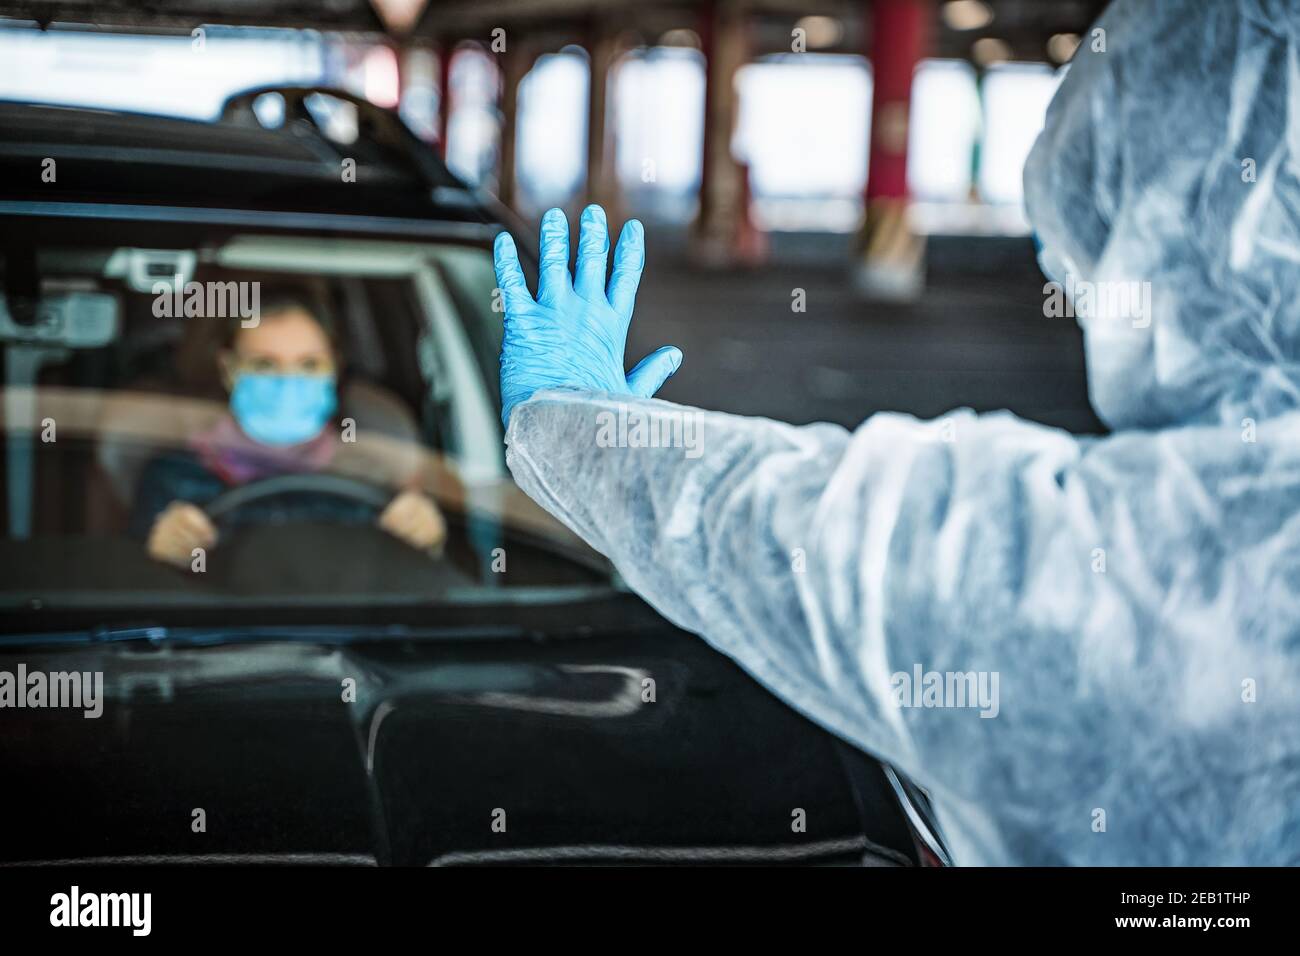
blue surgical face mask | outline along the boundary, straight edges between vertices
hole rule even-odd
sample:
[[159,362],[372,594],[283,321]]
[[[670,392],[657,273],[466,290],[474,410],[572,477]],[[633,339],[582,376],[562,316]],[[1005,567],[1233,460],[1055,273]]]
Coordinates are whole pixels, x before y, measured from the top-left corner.
[[320,375],[245,373],[236,378],[230,401],[232,413],[245,434],[264,445],[283,446],[297,444],[313,438],[323,430],[337,407],[336,383],[333,377]]

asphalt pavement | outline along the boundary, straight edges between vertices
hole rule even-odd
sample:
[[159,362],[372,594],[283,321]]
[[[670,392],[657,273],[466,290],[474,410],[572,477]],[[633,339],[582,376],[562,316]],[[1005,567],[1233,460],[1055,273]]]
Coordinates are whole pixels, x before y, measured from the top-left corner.
[[[851,283],[849,241],[843,236],[773,236],[771,262],[759,268],[705,269],[692,260],[684,241],[651,230],[647,269],[643,278],[629,348],[629,358],[637,358],[661,344],[681,346],[686,360],[659,397],[687,404],[802,423],[830,420],[851,428],[877,410],[901,411],[928,418],[959,406],[985,411],[1007,408],[1024,417],[1081,434],[1102,431],[1087,401],[1081,334],[1074,319],[1043,316],[1043,279],[1035,267],[1030,240],[943,238],[930,240],[927,291],[917,303],[902,305],[866,301]],[[806,312],[794,311],[800,289]]]

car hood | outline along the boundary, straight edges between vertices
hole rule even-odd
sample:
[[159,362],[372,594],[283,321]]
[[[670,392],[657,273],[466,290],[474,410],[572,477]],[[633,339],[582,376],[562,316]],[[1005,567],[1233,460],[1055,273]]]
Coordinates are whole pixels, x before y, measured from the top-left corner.
[[[12,834],[0,853],[7,862],[64,861],[308,862],[421,865],[459,863],[695,860],[856,862],[870,845],[895,862],[906,862],[911,842],[896,815],[882,814],[875,832],[865,833],[831,738],[772,698],[732,664],[689,635],[664,624],[578,639],[373,640],[176,643],[143,640],[0,648],[0,674],[102,674],[102,714],[93,718],[74,708],[5,708],[4,764],[23,787],[5,789]],[[810,823],[805,834],[791,831],[791,807],[803,808]]]

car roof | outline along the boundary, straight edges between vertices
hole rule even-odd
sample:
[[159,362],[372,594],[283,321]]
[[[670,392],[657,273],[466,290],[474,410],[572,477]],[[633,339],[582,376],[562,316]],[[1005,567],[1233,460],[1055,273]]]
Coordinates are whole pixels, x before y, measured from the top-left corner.
[[[501,219],[492,202],[454,177],[428,145],[420,142],[390,113],[333,90],[326,93],[359,104],[359,136],[345,145],[331,139],[302,111],[290,110],[282,126],[272,129],[257,124],[249,107],[260,89],[230,100],[221,118],[211,122],[118,111],[23,102],[0,102],[0,215],[72,207],[173,209],[182,220],[186,210],[244,210],[263,213],[324,214],[370,220],[384,219],[486,224]],[[316,90],[297,88],[285,92],[292,107]],[[345,175],[350,160],[355,175]]]

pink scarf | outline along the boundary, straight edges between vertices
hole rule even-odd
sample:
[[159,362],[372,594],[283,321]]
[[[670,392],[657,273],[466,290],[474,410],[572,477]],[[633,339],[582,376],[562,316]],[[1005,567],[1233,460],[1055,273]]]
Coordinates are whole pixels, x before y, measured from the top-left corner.
[[337,447],[333,431],[328,425],[314,438],[299,444],[281,447],[262,444],[247,436],[230,415],[225,415],[214,427],[191,438],[190,446],[203,466],[231,485],[240,485],[284,474],[323,471],[332,463]]

